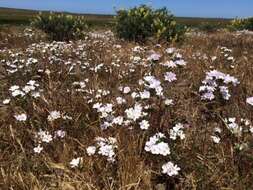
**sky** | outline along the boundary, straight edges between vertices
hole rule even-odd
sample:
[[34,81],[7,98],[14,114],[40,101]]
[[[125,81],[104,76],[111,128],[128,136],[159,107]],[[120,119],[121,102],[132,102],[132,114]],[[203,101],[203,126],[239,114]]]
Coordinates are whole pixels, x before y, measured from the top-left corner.
[[20,8],[25,9],[45,10],[60,11],[64,11],[80,13],[110,14],[114,14],[116,9],[133,7],[142,4],[146,4],[156,8],[162,7],[166,6],[173,14],[177,16],[196,17],[204,17],[225,18],[244,17],[248,17],[253,16],[253,0],[155,0],[151,1],[137,0],[0,0],[0,7]]

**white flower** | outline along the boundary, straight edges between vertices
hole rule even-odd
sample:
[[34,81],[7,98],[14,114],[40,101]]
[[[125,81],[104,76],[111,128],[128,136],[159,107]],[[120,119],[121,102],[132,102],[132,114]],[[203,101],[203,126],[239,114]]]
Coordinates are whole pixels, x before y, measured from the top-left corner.
[[140,95],[141,99],[149,99],[150,97],[150,92],[146,90],[142,91],[144,92],[140,92]]
[[36,98],[40,97],[40,92],[32,92],[31,95],[32,97]]
[[228,120],[224,120],[227,122],[227,126],[228,128],[231,132],[232,133],[238,136],[240,136],[242,132],[242,127],[237,124],[236,122],[236,118],[229,118]]
[[226,60],[230,61],[234,61],[234,57],[230,56],[226,58],[228,59]]
[[116,98],[117,104],[122,105],[120,104],[126,103],[126,100],[121,97],[118,97]]
[[51,111],[47,119],[49,120],[47,121],[53,121],[57,119],[61,118],[61,113],[58,111]]
[[231,95],[229,93],[228,87],[224,86],[220,86],[219,89],[220,87],[220,91],[223,97],[223,99],[228,100],[230,99]]
[[101,114],[100,118],[106,118],[109,114],[113,112],[112,107],[114,106],[111,104],[107,104],[103,105],[99,103],[97,103],[93,105],[93,108],[97,109],[97,111],[101,113]]
[[157,155],[161,154],[160,155],[166,156],[170,154],[170,149],[167,143],[163,142],[162,139],[163,138],[165,138],[165,135],[161,133],[158,133],[154,135],[155,136],[150,137],[149,141],[146,142],[145,147],[145,151],[150,152],[153,154]]
[[159,60],[161,57],[161,55],[156,53],[154,53],[150,55],[147,59],[147,60],[152,61],[159,61]]
[[10,99],[5,99],[4,101],[3,99],[3,104],[7,105],[8,104],[10,103]]
[[249,97],[248,99],[247,97],[246,103],[251,104],[249,105],[253,106],[253,97]]
[[23,113],[24,114],[14,115],[14,117],[15,117],[17,121],[26,121],[27,119],[27,115]]
[[146,120],[142,120],[139,124],[141,129],[146,130],[148,129],[150,125],[148,121]]
[[216,142],[216,144],[220,143],[220,138],[216,136],[211,136],[212,139],[215,144]]
[[112,122],[113,124],[122,125],[123,123],[123,117],[121,116],[117,116],[119,117],[115,117]]
[[42,130],[37,133],[39,134],[37,134],[41,142],[43,142],[48,143],[52,141],[53,139],[52,135],[48,133],[50,132],[46,131],[42,131]]
[[73,159],[72,160],[70,163],[71,168],[78,167],[80,163],[81,163],[83,159],[81,157],[77,157],[79,158]]
[[38,154],[43,150],[43,146],[42,148],[40,144],[36,147],[33,148],[35,149],[33,149],[35,153],[39,153]]
[[14,91],[19,89],[20,87],[16,85],[14,85],[10,87],[9,90],[13,92]]
[[203,94],[202,93],[201,99],[204,100],[212,100],[216,97],[215,96],[213,92],[207,92]]
[[214,130],[214,132],[221,133],[222,132],[221,128],[217,127],[215,127]]
[[176,138],[179,137],[182,141],[185,137],[185,133],[184,135],[183,128],[184,128],[183,124],[179,123],[177,124],[172,128],[174,129],[170,129],[170,138],[174,140],[178,139]]
[[26,93],[26,94],[33,90],[35,90],[35,87],[33,86],[26,85],[26,86],[21,89]]
[[93,105],[93,109],[98,109],[103,105],[100,103],[96,103]]
[[25,94],[23,91],[19,90],[13,90],[15,91],[11,91],[13,92],[11,93],[13,97],[19,96],[23,97]]
[[135,56],[131,59],[133,59],[133,63],[139,63],[141,61],[141,57],[137,56]]
[[138,53],[142,51],[143,49],[139,46],[137,46],[133,48],[133,52]]
[[163,94],[163,89],[161,85],[161,82],[158,80],[153,76],[145,76],[144,79],[148,84],[146,84],[146,88],[147,87],[151,89],[154,89],[155,90],[157,95],[160,96],[164,95]]
[[176,75],[175,73],[171,72],[166,72],[165,75],[165,81],[173,82],[173,81],[177,80]]
[[174,176],[179,174],[177,173],[181,170],[180,169],[177,165],[175,165],[171,162],[169,162],[165,164],[162,166],[162,172],[163,174],[167,174],[169,176]]
[[55,137],[64,138],[66,134],[66,132],[62,130],[57,130],[55,133]]
[[250,131],[253,135],[253,126],[250,126],[249,132]]
[[89,156],[94,155],[96,151],[96,147],[94,146],[88,146],[90,147],[86,148],[86,151]]
[[166,103],[164,104],[168,106],[173,105],[173,100],[171,99],[166,99],[164,103]]
[[213,61],[215,61],[217,58],[217,56],[212,56],[211,59]]
[[175,52],[176,48],[168,48],[165,50],[167,52],[165,53],[172,54]]
[[124,94],[128,94],[131,90],[130,87],[124,87],[123,92]]
[[186,61],[185,61],[181,59],[182,60],[176,60],[174,63],[177,65],[181,66],[185,66],[187,64]]
[[107,139],[99,137],[96,138],[96,139],[98,147],[98,154],[99,154],[108,158],[106,159],[110,162],[114,162],[115,160],[115,159],[116,153],[115,155],[115,150],[117,147],[116,142],[117,144],[117,140],[114,138],[110,137]]
[[176,62],[174,62],[170,60],[171,61],[167,61],[164,63],[162,63],[162,65],[168,67],[169,68],[173,68],[177,67],[177,66]]
[[[216,70],[213,70],[206,73],[206,78],[201,82],[205,85],[200,86],[199,91],[203,93],[201,96],[201,99],[204,100],[213,100],[215,97],[214,92],[219,89],[222,96],[224,100],[229,100],[231,96],[229,92],[229,90],[227,86],[224,86],[231,83],[235,86],[240,83],[236,78],[229,75]],[[223,85],[219,86],[221,82],[222,83],[226,85]]]
[[125,111],[126,115],[127,113],[127,118],[130,119],[134,120],[135,121],[141,117],[142,117],[143,113],[142,112],[143,109],[141,105],[139,104],[135,104],[134,108],[130,108],[126,110]]

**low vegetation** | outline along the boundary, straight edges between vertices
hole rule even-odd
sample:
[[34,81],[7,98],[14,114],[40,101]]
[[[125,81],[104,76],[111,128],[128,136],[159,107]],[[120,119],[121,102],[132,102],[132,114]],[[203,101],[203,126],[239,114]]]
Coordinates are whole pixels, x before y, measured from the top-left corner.
[[[133,41],[121,39],[110,30],[101,29],[85,31],[85,38],[80,38],[78,34],[85,30],[86,21],[81,18],[58,14],[37,17],[37,27],[17,26],[0,27],[0,189],[42,190],[46,189],[59,190],[214,190],[253,190],[253,66],[253,33],[242,31],[210,30],[209,26],[204,30],[188,30],[181,43],[177,43],[181,34],[171,32],[171,27],[177,31],[173,16],[165,9],[155,10],[145,6],[126,11],[119,12],[118,19],[124,33]],[[138,31],[133,30],[134,35],[126,33],[122,20],[129,24],[143,23],[147,28],[137,25]],[[143,41],[151,36],[156,39]],[[58,31],[56,25],[63,30]]]
[[230,25],[229,26],[230,29],[235,30],[248,30],[253,31],[253,16],[252,18],[240,19],[236,19],[232,20]]
[[84,30],[87,30],[87,25],[86,20],[83,18],[85,17],[69,15],[63,14],[52,13],[48,14],[42,14],[38,15],[36,19],[33,20],[31,24],[35,27],[42,30],[43,31],[47,34],[48,34],[51,39],[58,41],[62,41],[82,38],[84,35]]
[[141,41],[145,41],[147,38],[154,37],[159,40],[173,41],[177,41],[181,40],[186,30],[183,26],[179,26],[176,22],[173,15],[169,13],[166,8],[155,10],[144,5],[142,6],[133,8],[129,10],[120,10],[117,12],[115,29],[118,37],[128,40]]

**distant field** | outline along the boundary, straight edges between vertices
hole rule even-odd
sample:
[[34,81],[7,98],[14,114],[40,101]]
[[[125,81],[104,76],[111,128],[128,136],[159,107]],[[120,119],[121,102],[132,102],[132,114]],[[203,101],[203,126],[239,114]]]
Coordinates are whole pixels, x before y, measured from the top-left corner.
[[[27,10],[20,9],[0,8],[0,25],[4,24],[19,25],[28,25],[33,18],[39,13],[39,11]],[[197,27],[204,23],[208,23],[214,25],[221,26],[225,26],[230,20],[231,19],[213,18],[200,18],[176,17],[177,21],[182,24],[193,27]],[[89,24],[97,26],[112,26],[114,22],[113,19],[113,15],[104,15],[86,14],[82,14],[83,17],[84,15],[87,19]],[[49,13],[48,11],[44,11],[42,12]],[[70,14],[74,14],[72,13],[67,13]]]

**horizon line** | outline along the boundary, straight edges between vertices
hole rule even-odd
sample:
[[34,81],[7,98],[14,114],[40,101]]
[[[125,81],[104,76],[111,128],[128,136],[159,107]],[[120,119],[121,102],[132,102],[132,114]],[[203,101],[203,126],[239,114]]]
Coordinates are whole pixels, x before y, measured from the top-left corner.
[[[28,11],[33,11],[40,12],[38,11],[47,12],[56,12],[63,13],[78,14],[82,14],[99,15],[103,16],[104,15],[109,16],[113,16],[117,15],[113,13],[99,12],[75,12],[63,10],[59,10],[45,9],[41,9],[37,8],[33,9],[25,8],[12,7],[0,6],[0,8],[11,9],[21,10]],[[182,18],[198,18],[215,19],[229,19],[240,18],[244,18],[242,17],[216,17],[200,16],[190,16],[176,15],[172,13],[175,17]]]

